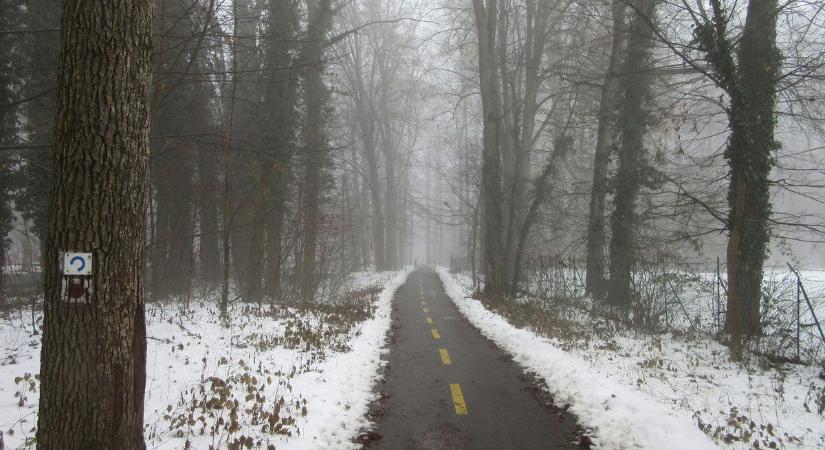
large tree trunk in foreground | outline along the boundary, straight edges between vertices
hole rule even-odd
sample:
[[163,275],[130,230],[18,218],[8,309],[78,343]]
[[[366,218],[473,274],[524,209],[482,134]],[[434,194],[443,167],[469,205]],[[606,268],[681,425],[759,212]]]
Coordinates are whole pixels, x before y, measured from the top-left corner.
[[776,124],[775,105],[777,79],[781,58],[776,43],[777,1],[750,1],[745,27],[741,37],[738,55],[739,66],[737,85],[730,89],[731,103],[729,114],[731,134],[726,154],[731,171],[731,180],[729,188],[729,240],[727,248],[728,296],[726,329],[731,335],[731,359],[738,360],[742,357],[741,338],[755,336],[761,332],[760,315],[761,285],[768,241],[768,221],[770,214],[769,176],[772,165],[772,154],[778,147],[774,134]]
[[[109,449],[143,449],[143,412],[145,373],[145,332],[143,295],[144,247],[148,178],[148,99],[150,75],[152,0],[66,0],[62,34],[62,48],[49,227],[45,264],[45,293],[43,346],[41,356],[41,389],[37,435],[38,448],[70,450]],[[86,304],[61,301],[61,255],[63,251],[93,252],[93,290]]]

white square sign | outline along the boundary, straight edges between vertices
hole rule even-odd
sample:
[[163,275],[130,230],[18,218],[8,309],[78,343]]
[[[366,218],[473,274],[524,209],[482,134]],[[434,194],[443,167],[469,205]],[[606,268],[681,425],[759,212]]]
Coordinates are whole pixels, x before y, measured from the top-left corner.
[[63,255],[63,275],[86,276],[91,276],[93,272],[92,253],[66,252]]

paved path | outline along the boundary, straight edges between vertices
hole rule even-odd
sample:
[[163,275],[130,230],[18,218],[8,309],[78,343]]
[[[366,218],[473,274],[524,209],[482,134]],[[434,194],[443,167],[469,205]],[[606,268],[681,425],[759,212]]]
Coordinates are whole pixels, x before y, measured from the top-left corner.
[[464,318],[444,292],[437,274],[431,270],[421,269],[410,275],[406,284],[399,289],[393,308],[393,326],[386,380],[381,387],[383,398],[376,410],[378,425],[376,439],[370,447],[390,449],[521,449],[580,448],[572,442],[578,441],[579,433],[574,417],[566,413],[552,412],[537,397],[539,391],[514,362],[491,342],[485,338]]

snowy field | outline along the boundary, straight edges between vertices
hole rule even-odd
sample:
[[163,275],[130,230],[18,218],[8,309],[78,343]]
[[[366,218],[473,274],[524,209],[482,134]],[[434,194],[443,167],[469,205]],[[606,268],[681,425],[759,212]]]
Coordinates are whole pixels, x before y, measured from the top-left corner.
[[[517,328],[470,296],[471,282],[467,276],[450,274],[440,267],[439,272],[448,294],[465,316],[487,336],[512,355],[519,364],[543,378],[559,405],[566,405],[592,433],[594,442],[601,448],[612,449],[641,448],[649,449],[760,448],[825,448],[825,375],[819,367],[791,364],[771,364],[760,358],[753,358],[746,364],[728,363],[728,350],[705,334],[644,334],[618,330],[609,323],[592,321],[588,314],[570,315],[564,323],[549,324],[548,328],[534,327]],[[554,326],[565,330],[561,333],[547,331]]]
[[[148,449],[211,448],[240,448],[335,449],[358,448],[353,440],[367,424],[368,404],[374,399],[373,386],[377,378],[390,324],[391,300],[396,289],[405,282],[408,272],[360,273],[351,277],[350,285],[336,302],[309,309],[291,308],[270,314],[254,305],[233,304],[227,326],[221,326],[214,300],[192,302],[185,310],[181,304],[147,304],[147,330],[148,342],[145,432]],[[6,313],[0,320],[0,426],[7,449],[30,446],[37,420],[40,335],[40,313],[24,309]]]

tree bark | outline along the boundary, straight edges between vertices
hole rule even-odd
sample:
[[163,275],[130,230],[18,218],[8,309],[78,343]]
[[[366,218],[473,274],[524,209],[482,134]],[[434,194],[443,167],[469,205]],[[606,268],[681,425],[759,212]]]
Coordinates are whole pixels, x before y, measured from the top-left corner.
[[[58,86],[58,105],[49,227],[45,265],[44,335],[41,356],[41,389],[37,436],[38,449],[143,449],[143,411],[145,376],[145,333],[143,287],[145,225],[148,200],[149,111],[147,106],[150,86],[152,39],[152,1],[92,0],[66,0],[62,33],[61,75]],[[86,304],[61,300],[62,256],[63,251],[84,251],[93,253],[93,288]]]
[[384,150],[385,160],[386,190],[384,211],[386,219],[385,242],[385,264],[388,269],[392,270],[396,270],[398,266],[398,216],[397,203],[398,199],[397,186],[395,153],[391,144],[385,144]]
[[386,186],[384,215],[385,219],[385,237],[384,242],[385,252],[384,263],[389,270],[396,270],[398,266],[398,249],[399,245],[398,236],[398,181],[396,171],[397,166],[396,149],[397,142],[390,118],[391,113],[388,103],[390,83],[386,80],[390,77],[386,61],[382,60],[380,62],[383,82],[382,86],[384,90],[381,101],[381,114],[380,121],[382,125],[382,149],[384,157],[385,179]]
[[273,212],[270,219],[267,236],[269,247],[269,259],[268,271],[269,277],[268,292],[274,302],[278,300],[282,297],[282,278],[281,278],[283,254],[283,228],[285,212],[284,207],[283,195],[273,198]]
[[534,183],[534,195],[522,225],[513,263],[513,276],[509,290],[510,295],[515,299],[518,293],[518,285],[521,275],[521,264],[530,230],[537,219],[539,209],[552,192],[554,185],[550,178],[556,172],[560,161],[571,150],[573,143],[572,137],[561,135],[554,140],[554,146],[552,154],[541,173]]
[[728,288],[727,311],[725,329],[730,335],[730,359],[737,360],[742,359],[742,338],[761,334],[760,302],[764,260],[769,239],[769,218],[771,213],[769,176],[773,165],[772,154],[779,146],[775,139],[776,116],[775,105],[782,56],[776,45],[778,2],[774,0],[753,0],[749,2],[744,29],[739,37],[736,58],[734,52],[737,47],[728,32],[728,15],[720,0],[710,0],[712,14],[694,29],[694,43],[705,53],[706,59],[716,74],[715,83],[729,95],[731,104],[727,111],[731,133],[725,154],[730,170],[727,260]]
[[586,290],[597,300],[603,300],[606,294],[605,273],[605,205],[608,188],[608,166],[610,159],[612,117],[614,113],[617,78],[624,40],[625,0],[614,0],[612,4],[612,17],[613,21],[612,42],[608,66],[602,85],[598,120],[597,139],[593,163],[593,176],[588,220],[587,241]]
[[607,303],[627,312],[632,304],[632,276],[637,254],[638,216],[636,209],[636,202],[642,183],[642,171],[644,148],[643,138],[651,120],[644,104],[650,95],[650,70],[649,54],[652,47],[652,31],[650,25],[657,0],[637,0],[634,7],[635,11],[628,40],[628,47],[623,66],[620,82],[622,98],[622,109],[619,124],[621,136],[621,146],[619,152],[618,170],[615,178],[616,194],[614,202],[615,208],[611,218],[612,234],[610,244],[610,280],[608,284]]
[[217,155],[218,140],[212,143],[214,147],[205,152],[201,152],[197,161],[197,166],[199,183],[198,204],[199,222],[201,235],[199,248],[200,274],[200,279],[209,286],[218,286],[221,276],[220,241],[220,202],[218,174],[219,170],[219,161]]
[[[530,177],[531,162],[534,143],[535,121],[538,110],[537,97],[542,82],[541,63],[544,57],[551,16],[553,9],[542,3],[529,2],[525,7],[524,30],[524,43],[519,50],[520,57],[518,61],[523,66],[516,72],[517,78],[503,84],[519,83],[512,94],[504,95],[505,109],[512,112],[505,115],[504,127],[508,131],[504,133],[512,144],[512,149],[503,148],[502,153],[512,153],[511,162],[506,164],[512,166],[505,170],[504,185],[508,187],[509,196],[506,216],[505,257],[505,281],[511,293],[515,290],[518,282],[516,271],[517,260],[521,259],[519,247],[522,240],[521,231],[525,226],[529,209],[526,186]],[[508,73],[506,68],[507,64],[502,43],[500,47],[502,73]],[[507,125],[508,116],[511,124]],[[517,96],[522,91],[521,98]]]
[[500,119],[499,90],[495,56],[496,50],[497,0],[488,0],[485,6],[484,0],[473,0],[473,5],[479,52],[479,73],[482,103],[483,125],[483,141],[481,187],[482,208],[481,215],[484,273],[485,277],[484,292],[486,296],[494,300],[501,300],[504,293],[503,222],[502,212],[503,208],[501,185],[501,157],[499,145]]
[[261,47],[263,55],[262,73],[261,78],[264,84],[264,103],[262,112],[263,130],[263,145],[266,155],[266,163],[262,169],[269,178],[268,183],[269,187],[266,217],[267,226],[266,235],[268,243],[268,267],[267,288],[268,294],[274,301],[282,297],[281,284],[281,266],[283,258],[283,229],[289,191],[288,182],[295,150],[296,111],[298,78],[298,70],[293,68],[284,68],[295,65],[295,53],[298,49],[299,30],[298,4],[296,0],[276,1],[270,2],[269,7],[267,25],[262,37]]
[[301,220],[304,226],[301,279],[301,296],[306,301],[312,300],[317,286],[317,252],[321,213],[320,209],[323,175],[327,161],[327,147],[325,131],[325,107],[328,94],[322,78],[325,65],[323,59],[327,33],[331,22],[331,7],[330,0],[319,0],[310,4],[309,21],[306,42],[302,52],[302,60],[307,66],[304,75],[304,87],[306,94],[306,114],[304,132],[304,140],[305,146],[303,155],[304,177],[302,185],[303,193],[301,209]]
[[781,57],[776,45],[776,26],[778,7],[776,0],[749,1],[745,26],[739,45],[737,83],[731,94],[731,105],[729,113],[731,132],[729,144],[725,155],[731,170],[731,181],[729,187],[729,240],[727,251],[729,292],[726,328],[731,334],[731,359],[742,359],[741,337],[752,337],[761,334],[760,306],[762,295],[763,264],[766,256],[769,233],[768,221],[771,211],[769,185],[769,175],[773,165],[772,154],[779,146],[775,139],[776,116],[775,112],[776,90]]
[[269,191],[269,186],[271,175],[267,166],[261,161],[256,161],[257,170],[253,169],[253,178],[258,181],[254,190],[252,204],[252,221],[248,230],[249,237],[245,265],[246,269],[243,280],[244,284],[244,301],[261,303],[263,276],[264,243],[266,224],[266,218],[268,207],[266,200],[266,196]]
[[379,271],[386,270],[385,257],[385,238],[384,215],[381,197],[378,164],[378,157],[376,146],[375,114],[371,99],[364,84],[360,52],[357,46],[353,52],[353,81],[356,86],[355,105],[357,122],[361,132],[360,139],[364,148],[364,154],[367,164],[367,171],[366,180],[370,194],[370,203],[372,208],[371,221],[373,252],[373,261],[375,265],[375,269]]

